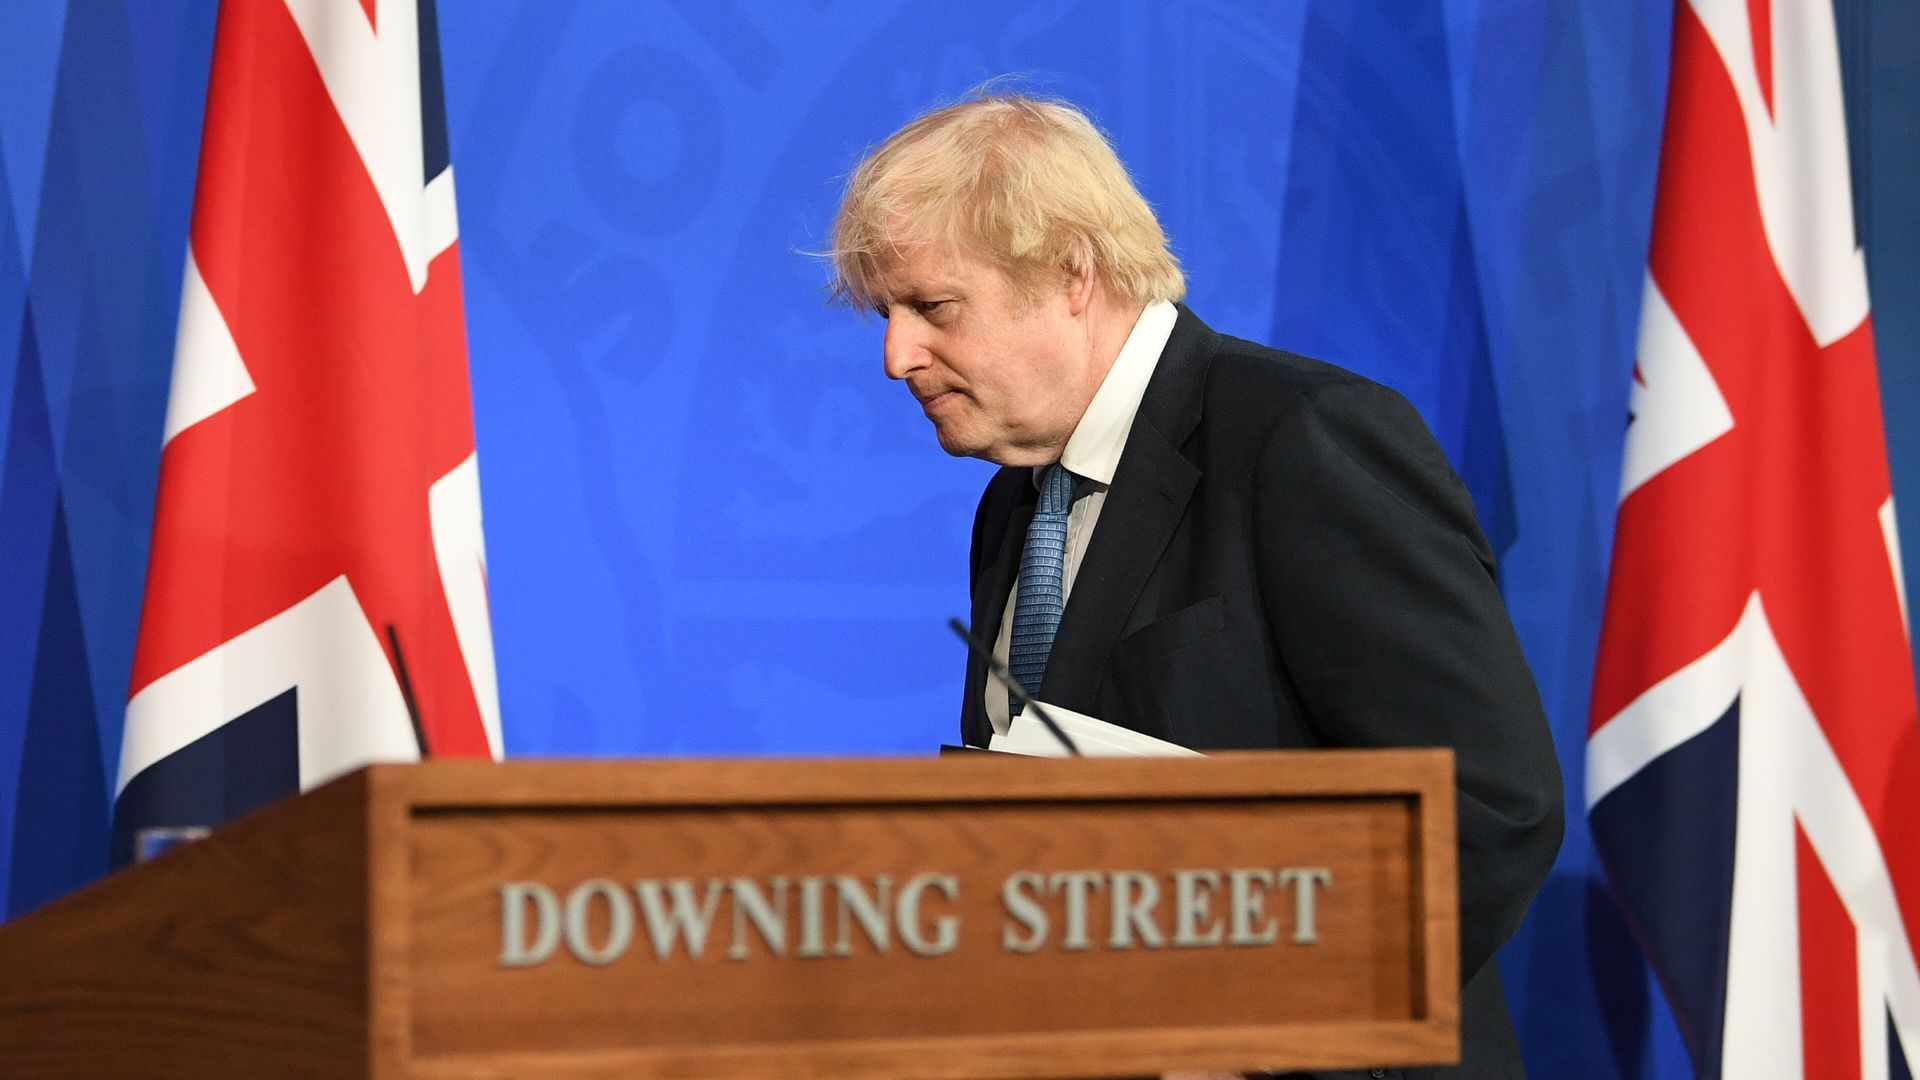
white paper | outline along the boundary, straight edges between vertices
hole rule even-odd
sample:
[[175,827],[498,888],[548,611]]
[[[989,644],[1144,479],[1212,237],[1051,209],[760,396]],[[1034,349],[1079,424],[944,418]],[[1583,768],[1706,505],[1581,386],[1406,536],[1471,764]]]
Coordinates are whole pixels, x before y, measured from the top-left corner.
[[[1043,701],[1048,713],[1085,756],[1204,756],[1197,751]],[[1043,757],[1068,757],[1068,751],[1029,710],[1012,719],[1008,733],[992,735],[988,748],[993,751]]]

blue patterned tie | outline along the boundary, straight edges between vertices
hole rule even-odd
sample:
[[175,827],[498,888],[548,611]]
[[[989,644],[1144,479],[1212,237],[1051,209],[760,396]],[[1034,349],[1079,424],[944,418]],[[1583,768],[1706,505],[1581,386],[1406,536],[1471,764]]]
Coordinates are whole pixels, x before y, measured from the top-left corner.
[[[1057,462],[1043,473],[1038,503],[1028,531],[1021,558],[1008,664],[1010,673],[1032,695],[1039,696],[1050,652],[1064,609],[1065,546],[1068,516],[1076,477]],[[1020,715],[1022,704],[1009,688],[1009,714]]]

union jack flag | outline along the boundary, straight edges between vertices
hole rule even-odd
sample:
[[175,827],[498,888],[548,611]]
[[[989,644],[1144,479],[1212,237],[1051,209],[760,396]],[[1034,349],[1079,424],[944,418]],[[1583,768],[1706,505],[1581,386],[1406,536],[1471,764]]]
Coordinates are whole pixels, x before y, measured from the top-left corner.
[[[155,524],[119,771],[114,842],[123,862],[143,826],[205,826],[372,761],[416,759],[423,741],[435,755],[498,755],[501,746],[485,576],[455,214],[433,0],[226,0],[219,15],[159,479]],[[403,687],[410,687],[421,726],[416,733]]]
[[1586,778],[1592,833],[1611,880],[1671,1004],[1699,1077],[1905,1077],[1920,1033],[1920,980],[1909,928],[1920,925],[1920,845],[1898,838],[1920,821],[1920,735],[1862,254],[1854,234],[1835,19],[1828,0],[1685,0],[1677,5],[1669,97],[1611,576],[1594,687]]

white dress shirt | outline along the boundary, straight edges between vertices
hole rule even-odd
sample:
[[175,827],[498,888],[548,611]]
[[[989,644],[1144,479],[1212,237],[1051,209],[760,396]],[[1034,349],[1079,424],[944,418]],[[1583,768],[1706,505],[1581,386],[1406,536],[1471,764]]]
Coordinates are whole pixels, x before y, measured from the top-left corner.
[[[1062,600],[1069,598],[1086,548],[1090,541],[1132,425],[1151,378],[1178,317],[1174,304],[1162,300],[1145,307],[1063,450],[1060,463],[1080,478],[1068,516]],[[986,714],[995,733],[1005,734],[1011,721],[1006,685],[989,671],[984,688]],[[995,657],[1003,664],[1007,663],[1018,585],[1017,577],[1007,602],[995,646]],[[1032,469],[1036,488],[1047,466]]]

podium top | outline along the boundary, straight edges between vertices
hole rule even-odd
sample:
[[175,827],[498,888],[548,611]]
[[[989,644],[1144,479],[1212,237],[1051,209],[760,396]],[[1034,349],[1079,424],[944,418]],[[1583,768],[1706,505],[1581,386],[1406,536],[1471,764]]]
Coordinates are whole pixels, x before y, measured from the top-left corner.
[[1452,751],[1437,749],[1225,751],[1198,758],[1042,758],[992,753],[896,758],[763,758],[611,760],[594,759],[440,760],[411,764],[369,766],[334,783],[349,783],[362,776],[374,797],[398,797],[413,805],[527,806],[584,807],[640,802],[691,806],[825,801],[859,804],[936,799],[943,802],[1150,797],[1156,799],[1277,796],[1452,796]]

